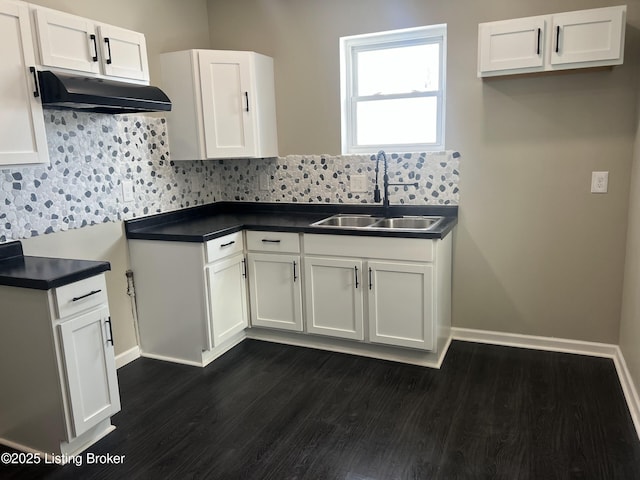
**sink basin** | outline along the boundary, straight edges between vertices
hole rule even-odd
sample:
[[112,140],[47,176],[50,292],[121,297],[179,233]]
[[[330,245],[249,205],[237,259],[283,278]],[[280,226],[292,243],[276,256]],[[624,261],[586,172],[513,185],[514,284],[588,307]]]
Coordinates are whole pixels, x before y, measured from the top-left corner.
[[444,217],[438,216],[406,216],[390,218],[385,218],[368,215],[351,215],[339,214],[323,219],[312,224],[314,226],[356,229],[402,230],[414,230],[426,231],[434,228],[442,221]]
[[402,216],[404,217],[389,218],[385,218],[378,221],[371,225],[371,228],[395,230],[428,230],[434,228],[442,221],[443,217],[435,216]]
[[368,215],[335,215],[311,224],[314,226],[339,227],[340,228],[365,228],[380,220],[380,217],[375,217]]

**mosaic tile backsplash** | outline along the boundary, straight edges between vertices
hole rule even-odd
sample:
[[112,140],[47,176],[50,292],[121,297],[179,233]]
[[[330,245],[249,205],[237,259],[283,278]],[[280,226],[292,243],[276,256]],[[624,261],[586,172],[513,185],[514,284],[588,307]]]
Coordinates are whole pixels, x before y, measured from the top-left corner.
[[[375,159],[368,155],[340,156],[316,155],[294,155],[273,159],[243,159],[173,162],[169,160],[169,145],[166,123],[163,118],[140,116],[117,116],[58,110],[45,110],[45,121],[51,164],[0,169],[0,242],[23,238],[95,224],[126,219],[224,200],[235,201],[352,203],[373,203]],[[418,187],[391,187],[390,194],[391,204],[421,204],[456,205],[458,201],[459,158],[451,152],[411,154],[388,154],[390,182],[419,183]],[[367,192],[351,192],[351,175],[366,176]],[[123,183],[134,185],[133,201],[124,202]],[[379,182],[382,186],[382,163]]]

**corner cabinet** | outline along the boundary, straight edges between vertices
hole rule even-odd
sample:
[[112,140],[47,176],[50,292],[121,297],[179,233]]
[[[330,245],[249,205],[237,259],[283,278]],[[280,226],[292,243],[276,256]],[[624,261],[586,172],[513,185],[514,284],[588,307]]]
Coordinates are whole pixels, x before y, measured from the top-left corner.
[[618,65],[623,63],[626,6],[618,6],[485,23],[478,24],[478,76],[481,77]]
[[43,163],[49,163],[49,159],[42,105],[40,101],[35,69],[36,61],[28,7],[27,3],[0,0],[0,37],[1,41],[0,82],[0,124],[0,167],[7,165],[19,165]]
[[32,7],[36,26],[41,66],[62,69],[89,74],[100,74],[118,80],[149,82],[149,72],[145,36],[140,33],[96,22],[92,20],[66,13],[41,7]]
[[164,89],[173,102],[173,110],[167,116],[171,148],[171,160],[197,160],[227,158],[261,158],[278,156],[275,102],[274,69],[272,58],[254,52],[211,50],[189,50],[162,54],[161,60]]
[[0,303],[5,306],[0,324],[0,372],[4,382],[0,403],[0,443],[25,451],[37,451],[52,454],[76,455],[114,429],[110,422],[110,417],[121,410],[114,353],[113,338],[104,274],[49,290],[0,286]]
[[243,233],[238,232],[203,243],[144,240],[129,240],[132,268],[135,275],[141,352],[142,356],[203,367],[234,346],[245,338],[244,330],[248,325],[247,293]]

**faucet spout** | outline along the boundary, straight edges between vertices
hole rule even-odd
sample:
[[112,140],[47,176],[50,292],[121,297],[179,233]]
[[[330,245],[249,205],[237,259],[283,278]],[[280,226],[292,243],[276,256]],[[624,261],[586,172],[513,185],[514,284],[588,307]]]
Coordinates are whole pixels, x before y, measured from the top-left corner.
[[[374,192],[374,202],[378,203],[382,200],[384,211],[384,216],[388,218],[389,214],[390,201],[389,200],[389,186],[412,186],[418,189],[419,185],[418,182],[412,183],[390,183],[388,173],[388,163],[386,153],[381,149],[376,156],[376,165],[375,172],[376,174]],[[384,169],[383,174],[383,191],[384,195],[381,199],[381,194],[378,180],[379,178],[379,163],[382,158]]]

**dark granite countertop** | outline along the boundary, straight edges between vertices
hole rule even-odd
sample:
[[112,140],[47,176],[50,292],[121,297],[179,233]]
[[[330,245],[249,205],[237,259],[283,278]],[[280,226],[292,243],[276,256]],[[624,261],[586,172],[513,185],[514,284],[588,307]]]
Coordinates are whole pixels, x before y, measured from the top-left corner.
[[97,275],[111,269],[109,262],[67,259],[32,256],[23,256],[22,244],[18,241],[0,244],[0,285],[11,286],[42,290],[47,290],[65,285]]
[[220,202],[211,204],[125,221],[127,239],[138,239],[189,242],[204,242],[245,229],[250,230],[353,235],[437,239],[445,237],[457,223],[457,206],[391,206],[389,212],[390,216],[410,215],[436,215],[446,217],[439,227],[430,231],[390,231],[319,227],[311,224],[326,217],[337,214],[367,214],[384,216],[384,211],[381,206],[340,204],[295,204],[239,202]]

